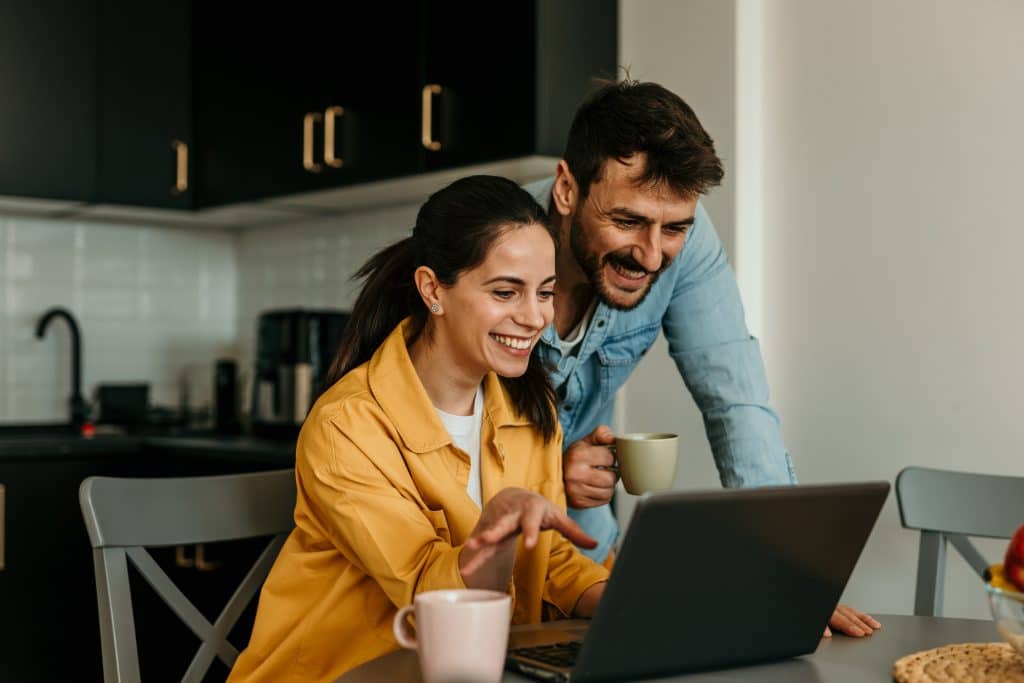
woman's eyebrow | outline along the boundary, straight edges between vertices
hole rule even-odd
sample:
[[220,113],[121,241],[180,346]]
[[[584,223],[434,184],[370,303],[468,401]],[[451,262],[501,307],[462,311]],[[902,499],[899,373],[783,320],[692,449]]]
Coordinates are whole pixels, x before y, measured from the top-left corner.
[[[488,280],[482,283],[482,285],[488,285],[497,282],[507,282],[507,283],[519,286],[525,286],[526,282],[521,278],[508,275],[499,275]],[[556,276],[553,274],[543,280],[541,284],[547,284],[555,280]]]

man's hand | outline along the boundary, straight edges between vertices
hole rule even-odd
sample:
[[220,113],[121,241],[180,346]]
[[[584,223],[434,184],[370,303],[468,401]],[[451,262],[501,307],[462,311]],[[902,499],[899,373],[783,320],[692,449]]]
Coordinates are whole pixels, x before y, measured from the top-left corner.
[[870,634],[875,630],[881,628],[882,624],[869,615],[847,605],[839,604],[835,610],[824,633],[825,637],[832,637],[832,629],[850,636],[859,637]]
[[524,548],[535,548],[541,531],[554,529],[576,545],[586,548],[596,547],[598,542],[589,536],[556,505],[539,494],[520,488],[505,488],[484,505],[477,524],[464,545],[459,558],[460,570],[467,587],[503,590],[511,575],[514,558],[516,537],[522,533]]
[[568,505],[574,508],[588,508],[602,505],[610,502],[618,477],[617,472],[606,468],[615,467],[615,459],[609,446],[615,443],[615,437],[608,425],[600,425],[589,435],[571,445],[564,453],[563,474]]

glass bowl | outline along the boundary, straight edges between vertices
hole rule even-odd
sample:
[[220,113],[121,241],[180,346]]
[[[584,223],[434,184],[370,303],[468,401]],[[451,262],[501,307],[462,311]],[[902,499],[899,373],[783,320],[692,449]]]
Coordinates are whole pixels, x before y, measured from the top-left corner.
[[990,584],[986,584],[986,589],[991,612],[997,628],[1005,640],[1020,654],[1024,657],[1024,593],[1016,592],[994,587]]

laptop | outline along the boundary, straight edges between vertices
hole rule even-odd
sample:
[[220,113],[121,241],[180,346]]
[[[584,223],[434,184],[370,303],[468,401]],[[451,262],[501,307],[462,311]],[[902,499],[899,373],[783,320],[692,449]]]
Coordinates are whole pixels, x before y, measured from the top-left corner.
[[814,652],[889,492],[888,482],[857,483],[650,494],[638,502],[597,612],[589,623],[545,624],[511,633],[506,667],[541,680],[582,682],[646,678],[788,658]]

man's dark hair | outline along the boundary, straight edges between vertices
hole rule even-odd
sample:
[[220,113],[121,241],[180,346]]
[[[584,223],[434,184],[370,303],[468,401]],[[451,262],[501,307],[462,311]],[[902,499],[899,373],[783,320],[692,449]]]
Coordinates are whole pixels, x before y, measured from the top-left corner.
[[713,142],[693,111],[681,98],[658,84],[628,80],[608,82],[586,99],[576,113],[569,134],[564,158],[578,183],[581,199],[587,196],[592,183],[599,181],[604,162],[608,159],[623,160],[639,152],[647,153],[647,162],[639,183],[654,185],[665,183],[677,193],[688,198],[695,197],[720,184],[724,174],[721,162],[715,151]]

